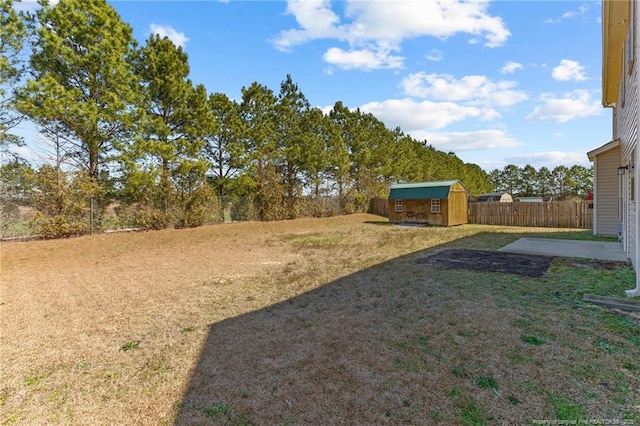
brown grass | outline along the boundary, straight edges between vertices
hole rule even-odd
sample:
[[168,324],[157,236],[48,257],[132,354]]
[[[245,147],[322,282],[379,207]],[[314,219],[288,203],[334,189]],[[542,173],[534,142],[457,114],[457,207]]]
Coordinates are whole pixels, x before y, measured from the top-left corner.
[[[7,424],[433,424],[529,422],[533,419],[564,418],[560,409],[576,408],[584,418],[618,418],[635,416],[639,371],[632,332],[616,323],[608,328],[604,310],[578,304],[581,281],[610,279],[615,292],[631,286],[629,271],[580,269],[560,264],[544,279],[523,278],[510,275],[444,270],[414,262],[434,250],[454,247],[496,249],[527,233],[567,232],[560,230],[466,226],[454,228],[417,228],[388,226],[376,215],[353,216],[268,223],[236,223],[185,230],[105,235],[64,240],[5,244],[1,246],[0,420]],[[497,390],[477,385],[482,376],[496,381]],[[543,343],[536,345],[525,342],[522,336],[534,336]]]

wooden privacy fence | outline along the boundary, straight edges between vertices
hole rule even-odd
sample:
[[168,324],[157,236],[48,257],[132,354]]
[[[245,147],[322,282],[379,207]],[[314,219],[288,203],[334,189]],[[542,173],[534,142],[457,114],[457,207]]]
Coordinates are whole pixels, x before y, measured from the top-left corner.
[[549,201],[547,202],[514,202],[510,203],[490,202],[477,202],[469,203],[468,216],[469,223],[495,225],[532,227],[577,228],[588,229],[593,227],[593,210],[590,206],[590,202],[582,201]]
[[[468,223],[475,224],[534,227],[573,228],[589,229],[593,226],[593,210],[588,201],[549,201],[547,202],[514,202],[510,203],[492,202],[470,202],[468,206]],[[381,216],[388,217],[388,200],[377,198],[371,200],[369,212]]]
[[369,212],[376,215],[385,217],[389,217],[388,208],[388,200],[380,198],[374,198],[370,200],[369,208]]

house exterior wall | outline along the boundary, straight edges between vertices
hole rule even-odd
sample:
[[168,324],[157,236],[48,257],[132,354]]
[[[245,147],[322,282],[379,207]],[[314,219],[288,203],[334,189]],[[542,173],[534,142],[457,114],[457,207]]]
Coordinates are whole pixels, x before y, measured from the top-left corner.
[[595,161],[594,168],[595,191],[593,203],[594,205],[594,234],[601,236],[617,236],[617,230],[616,226],[620,217],[620,197],[619,184],[620,178],[617,173],[617,169],[620,163],[620,148],[616,147],[597,156]]
[[[624,48],[622,69],[617,100],[614,115],[614,137],[620,138],[620,165],[637,165],[637,152],[638,122],[638,70],[639,66],[637,50],[630,54],[628,49],[634,49],[633,45],[628,45],[629,41],[633,42],[633,37],[627,37]],[[628,171],[621,179],[621,198],[620,202],[622,227],[622,241],[625,252],[632,262],[634,269],[638,267],[636,258],[637,248],[637,183],[638,167],[629,167]],[[634,14],[633,8],[629,15],[629,30],[638,38],[637,10]],[[628,2],[630,7],[637,8],[637,2]]]
[[389,218],[390,222],[397,223],[407,222],[408,223],[421,223],[440,226],[449,226],[448,220],[449,204],[447,199],[440,200],[440,213],[431,213],[431,200],[427,199],[425,200],[402,200],[402,212],[395,212],[395,200],[389,200]]
[[639,216],[637,203],[638,195],[638,183],[640,175],[638,164],[638,118],[639,110],[638,83],[640,63],[640,26],[638,22],[639,9],[638,2],[632,1],[603,0],[602,5],[602,47],[603,57],[602,80],[602,104],[606,107],[613,107],[613,137],[620,141],[620,166],[629,168],[620,179],[620,205],[622,228],[621,239],[625,253],[629,258],[636,272],[636,288],[625,291],[628,297],[640,297],[640,265],[638,245]]

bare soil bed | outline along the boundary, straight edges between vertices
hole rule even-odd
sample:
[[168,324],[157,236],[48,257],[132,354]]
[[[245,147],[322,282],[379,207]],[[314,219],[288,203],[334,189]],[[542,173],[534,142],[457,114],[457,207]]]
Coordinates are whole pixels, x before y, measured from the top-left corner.
[[493,251],[521,237],[534,236],[585,238],[589,232],[466,225],[454,228],[396,227],[371,214],[267,223],[238,223],[190,229],[0,244],[0,423],[15,425],[102,425],[125,424],[145,425],[490,424],[530,424],[535,420],[582,420],[639,421],[639,321],[581,301],[584,293],[621,297],[633,285],[634,273],[626,263],[613,268],[577,267],[574,261],[555,259],[540,277],[444,267],[416,261],[453,250]]
[[486,272],[497,272],[514,274],[532,277],[540,277],[544,275],[551,264],[553,258],[549,256],[527,255],[481,250],[447,249],[430,256],[418,259],[417,263],[422,264],[435,265],[439,265],[446,268],[459,269],[465,269]]

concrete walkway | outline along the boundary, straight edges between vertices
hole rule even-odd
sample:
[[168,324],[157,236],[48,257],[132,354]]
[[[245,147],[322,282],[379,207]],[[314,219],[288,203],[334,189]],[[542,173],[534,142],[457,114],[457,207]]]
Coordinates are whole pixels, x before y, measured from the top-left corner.
[[567,240],[540,238],[522,238],[497,250],[499,251],[524,254],[531,254],[552,256],[559,257],[570,257],[612,261],[629,261],[622,248],[622,243],[618,242],[605,242],[589,241]]

